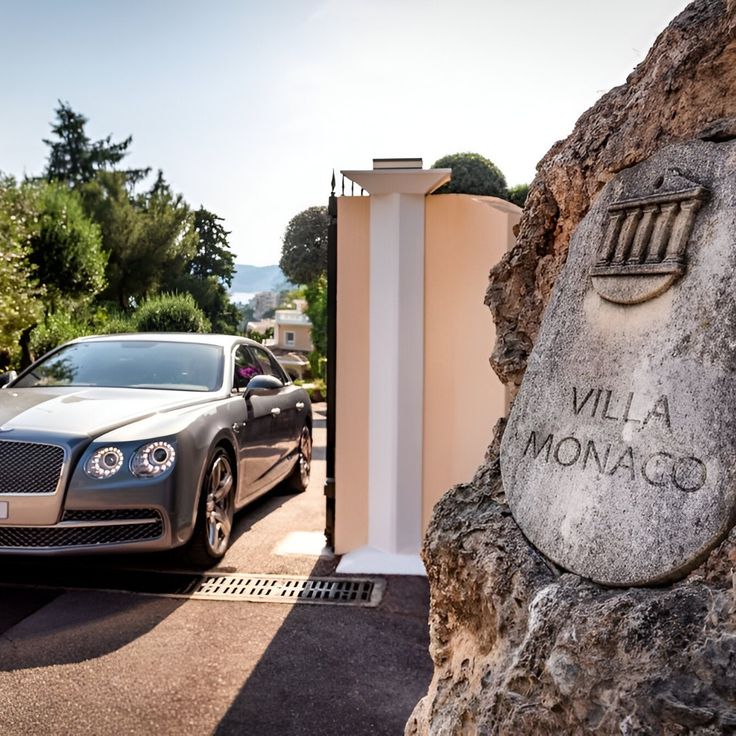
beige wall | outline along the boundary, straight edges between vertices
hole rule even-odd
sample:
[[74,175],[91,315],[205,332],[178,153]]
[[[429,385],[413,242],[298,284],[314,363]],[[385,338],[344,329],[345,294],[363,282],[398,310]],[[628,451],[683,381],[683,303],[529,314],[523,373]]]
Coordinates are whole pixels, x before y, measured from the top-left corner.
[[368,373],[369,359],[368,313],[369,261],[369,197],[340,197],[338,201],[337,353],[335,467],[336,493],[335,522],[335,550],[339,555],[367,544],[368,538],[368,394],[370,386]]
[[[277,334],[274,335],[278,347],[288,350],[294,350],[310,352],[312,350],[311,331],[311,326],[304,324],[296,324],[292,325],[286,324],[277,324]],[[294,333],[294,343],[290,346],[286,341],[286,332],[290,331]]]
[[[519,221],[520,209],[496,198],[461,195],[435,195],[426,198],[425,223],[425,327],[422,527],[426,529],[433,506],[442,494],[455,483],[470,480],[482,460],[496,419],[505,414],[506,393],[487,362],[496,336],[490,312],[483,303],[490,268],[514,242],[512,227]],[[339,555],[368,543],[368,396],[373,387],[369,379],[369,241],[370,197],[342,197],[338,199],[337,365],[335,474],[336,484],[335,550]]]
[[506,395],[503,386],[487,362],[496,337],[491,315],[484,302],[489,270],[515,242],[512,227],[519,221],[520,209],[505,201],[490,197],[448,194],[427,197],[425,214],[425,341],[424,396],[423,499],[423,529],[428,524],[434,504],[451,485],[471,479],[484,456],[496,420],[505,415]]

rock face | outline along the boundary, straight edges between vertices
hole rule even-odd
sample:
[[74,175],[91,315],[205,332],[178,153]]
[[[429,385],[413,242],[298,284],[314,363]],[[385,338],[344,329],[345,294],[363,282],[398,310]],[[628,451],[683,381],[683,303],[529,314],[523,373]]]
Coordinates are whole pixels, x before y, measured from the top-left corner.
[[699,137],[721,141],[736,136],[736,2],[732,0],[696,0],[671,23],[624,85],[610,91],[579,119],[570,137],[554,146],[538,165],[538,173],[531,187],[519,228],[517,246],[492,270],[486,299],[496,323],[497,337],[491,360],[494,369],[514,394],[518,389],[554,283],[566,259],[569,238],[601,190],[615,174],[642,161],[669,143]]
[[[431,651],[436,669],[428,694],[418,704],[406,728],[406,734],[716,734],[736,732],[736,532],[732,529],[717,547],[690,555],[676,582],[658,587],[610,587],[562,569],[530,544],[513,517],[501,481],[499,456],[502,428],[473,481],[450,490],[437,505],[422,550],[431,588]],[[644,61],[622,87],[612,90],[580,118],[571,136],[554,147],[541,162],[525,208],[516,248],[492,271],[487,297],[499,332],[491,363],[513,392],[517,392],[539,332],[541,316],[566,258],[571,235],[599,196],[616,203],[618,195],[602,190],[617,174],[648,159],[670,144],[699,138],[706,145],[728,145],[736,136],[736,2],[697,0],[668,26]],[[599,298],[620,297],[633,304],[651,288],[632,281],[628,290],[611,283],[605,270],[598,272]],[[732,301],[732,271],[720,274],[723,300]],[[676,475],[682,486],[699,484],[695,466]],[[670,299],[686,275],[680,274],[653,302]],[[598,390],[614,390],[607,382],[596,385],[585,407],[593,408]],[[580,410],[589,393],[582,384],[573,400]],[[663,481],[664,465],[648,465],[652,479]],[[591,218],[603,229],[608,211],[605,207]],[[618,398],[623,411],[631,389]],[[597,366],[598,376],[605,380],[605,365]],[[691,330],[692,341],[701,339],[697,330]]]
[[431,650],[436,670],[428,695],[418,704],[406,728],[406,734],[466,735],[577,734],[732,734],[736,728],[736,678],[732,672],[736,648],[736,616],[732,567],[736,559],[736,534],[732,533],[701,567],[679,584],[663,588],[607,588],[555,568],[528,544],[504,501],[496,449],[472,483],[453,488],[437,505],[424,550],[432,589]]

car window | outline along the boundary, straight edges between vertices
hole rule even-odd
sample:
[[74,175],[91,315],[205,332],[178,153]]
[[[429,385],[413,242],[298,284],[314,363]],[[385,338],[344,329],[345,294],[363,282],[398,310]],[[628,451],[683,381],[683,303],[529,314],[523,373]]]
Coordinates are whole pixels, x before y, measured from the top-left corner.
[[264,374],[273,376],[284,382],[286,382],[283,372],[277,362],[263,349],[251,346],[251,350],[252,350]]
[[234,373],[233,386],[238,389],[245,388],[252,377],[263,373],[263,369],[246,345],[241,345],[237,347],[234,356]]
[[25,388],[44,386],[97,386],[199,391],[215,391],[222,385],[224,356],[222,348],[216,345],[190,342],[157,341],[153,339],[135,340],[105,340],[75,343],[65,346],[30,368],[15,382],[14,387]]

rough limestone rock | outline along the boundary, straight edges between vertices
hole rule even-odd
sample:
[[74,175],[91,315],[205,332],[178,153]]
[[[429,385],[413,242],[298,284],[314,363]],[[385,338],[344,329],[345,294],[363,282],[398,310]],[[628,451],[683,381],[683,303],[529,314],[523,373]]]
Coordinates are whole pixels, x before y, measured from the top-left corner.
[[[407,725],[406,734],[668,734],[736,734],[736,533],[732,530],[699,566],[675,583],[654,587],[609,588],[560,569],[529,544],[512,516],[501,483],[499,460],[500,431],[473,481],[450,490],[437,505],[422,550],[431,588],[431,651],[436,670],[427,695],[417,705]],[[612,90],[579,120],[571,137],[555,146],[541,162],[522,218],[517,246],[492,273],[487,298],[497,324],[498,338],[492,361],[497,372],[515,394],[538,333],[542,313],[566,257],[569,238],[605,185],[619,172],[643,161],[670,143],[697,138],[712,142],[736,139],[736,2],[696,0],[666,30],[623,87]]]
[[605,184],[618,172],[644,160],[668,143],[699,137],[721,141],[736,136],[736,0],[696,0],[671,23],[624,85],[610,91],[579,119],[570,137],[554,146],[538,165],[521,220],[516,247],[492,270],[486,300],[496,322],[497,338],[490,362],[514,395],[521,381],[553,285],[565,261],[571,235]]
[[732,533],[700,568],[676,585],[660,588],[607,588],[556,568],[530,546],[517,526],[504,499],[496,448],[472,483],[455,487],[438,503],[423,549],[432,592],[431,651],[436,670],[427,696],[419,702],[406,727],[406,734],[478,735],[567,734],[720,734],[736,732],[736,613],[732,564],[736,563],[736,534]]

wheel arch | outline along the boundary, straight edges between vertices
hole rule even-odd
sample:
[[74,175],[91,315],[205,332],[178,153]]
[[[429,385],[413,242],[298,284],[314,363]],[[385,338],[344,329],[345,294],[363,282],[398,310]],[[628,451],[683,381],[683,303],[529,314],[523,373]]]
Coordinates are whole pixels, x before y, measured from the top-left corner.
[[210,463],[214,453],[218,447],[222,447],[226,452],[230,461],[236,487],[236,492],[238,485],[238,470],[237,455],[232,437],[223,429],[211,439],[204,461],[199,471],[193,508],[192,511],[192,518],[191,529],[189,537],[193,534],[199,511],[200,500],[205,477]]

